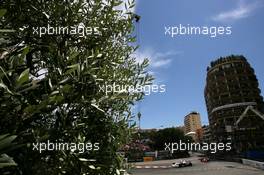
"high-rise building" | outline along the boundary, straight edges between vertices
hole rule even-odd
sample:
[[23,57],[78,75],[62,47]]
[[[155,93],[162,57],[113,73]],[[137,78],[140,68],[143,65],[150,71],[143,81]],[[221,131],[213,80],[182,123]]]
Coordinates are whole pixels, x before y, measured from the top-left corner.
[[200,115],[198,112],[194,112],[194,111],[185,116],[184,120],[185,134],[188,135],[192,136],[195,141],[197,140],[196,138],[196,134],[197,130],[201,128],[201,124]]
[[210,127],[208,125],[204,125],[202,128],[203,133],[202,137],[202,141],[208,143],[212,142],[211,141],[211,136]]
[[246,150],[258,145],[258,139],[262,139],[262,145],[264,139],[263,137],[264,117],[263,113],[264,109],[263,97],[260,94],[259,84],[253,69],[244,56],[232,56],[221,58],[215,61],[211,62],[211,66],[207,68],[207,75],[205,91],[205,99],[207,108],[212,139],[216,141],[231,141],[241,150]]

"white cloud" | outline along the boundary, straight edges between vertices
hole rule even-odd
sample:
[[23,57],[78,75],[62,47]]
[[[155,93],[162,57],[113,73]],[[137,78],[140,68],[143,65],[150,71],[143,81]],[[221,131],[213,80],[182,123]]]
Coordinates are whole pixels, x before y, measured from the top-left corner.
[[212,20],[219,22],[230,22],[238,20],[244,18],[249,17],[257,8],[262,7],[263,4],[258,1],[253,2],[255,3],[250,3],[246,4],[245,1],[239,1],[238,6],[235,8],[229,11],[222,12],[217,15],[212,17]]
[[141,49],[136,52],[134,56],[135,56],[137,61],[140,63],[142,63],[144,59],[148,59],[150,64],[147,71],[148,73],[149,74],[155,77],[153,84],[159,85],[163,85],[165,82],[166,81],[163,76],[159,70],[161,68],[163,68],[169,66],[173,61],[175,59],[180,55],[184,53],[181,51],[171,51],[161,52],[157,52],[150,48],[147,49]]
[[136,57],[138,62],[142,62],[145,58],[148,58],[150,62],[150,68],[158,68],[166,66],[170,64],[173,60],[172,56],[173,57],[175,57],[175,56],[180,54],[183,52],[178,51],[174,51],[160,52],[156,52],[152,49],[146,49],[142,51],[137,51],[136,53]]
[[166,59],[164,60],[159,60],[153,63],[152,66],[155,67],[160,67],[170,64],[172,60],[170,59]]

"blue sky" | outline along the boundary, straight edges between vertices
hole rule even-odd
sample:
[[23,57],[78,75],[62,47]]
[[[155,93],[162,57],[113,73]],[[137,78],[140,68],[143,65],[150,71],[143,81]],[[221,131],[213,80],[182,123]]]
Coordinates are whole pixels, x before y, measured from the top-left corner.
[[[140,58],[148,57],[151,63],[150,70],[156,77],[155,83],[166,85],[166,92],[159,94],[156,93],[146,97],[136,109],[142,113],[141,128],[157,128],[183,125],[183,119],[185,115],[194,110],[200,113],[203,125],[208,123],[207,113],[204,98],[204,91],[206,75],[206,69],[210,62],[222,56],[227,56],[233,54],[241,54],[245,56],[255,70],[262,91],[264,91],[264,34],[264,25],[263,21],[264,17],[264,1],[260,0],[199,0],[137,0],[135,12],[142,17],[138,26],[138,31],[140,48],[137,53]],[[196,26],[232,26],[232,35],[224,35],[214,38],[209,36],[197,35],[183,35],[172,38],[165,35],[165,26],[178,26],[178,24]]]

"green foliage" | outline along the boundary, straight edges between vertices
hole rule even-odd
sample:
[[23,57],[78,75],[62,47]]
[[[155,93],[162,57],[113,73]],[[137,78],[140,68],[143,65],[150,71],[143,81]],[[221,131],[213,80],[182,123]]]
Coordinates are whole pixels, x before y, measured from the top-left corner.
[[[166,148],[165,143],[167,144],[172,143],[179,143],[181,139],[182,144],[183,143],[189,143],[193,142],[193,139],[191,137],[187,136],[185,136],[183,131],[179,129],[175,128],[165,128],[165,129],[143,133],[142,132],[141,138],[144,139],[148,139],[150,140],[149,145],[153,150],[163,150]],[[174,156],[178,157],[181,156],[187,156],[189,152],[185,151],[181,152],[181,151],[176,152],[175,150]]]
[[8,155],[7,153],[12,151],[13,150],[20,148],[23,145],[19,145],[15,143],[15,138],[16,140],[17,136],[8,134],[3,134],[5,135],[0,135],[0,173],[5,173],[9,172],[10,168],[12,169],[13,167],[17,166],[17,165],[13,159],[13,158]]
[[[2,0],[0,10],[1,39],[0,44],[0,130],[1,134],[9,133],[17,135],[17,142],[25,146],[13,150],[8,153],[17,162],[17,168],[12,174],[55,174],[118,174],[118,170],[122,167],[120,158],[117,152],[119,148],[130,140],[131,129],[128,123],[133,117],[131,109],[135,101],[141,100],[145,96],[143,92],[106,93],[100,90],[101,85],[114,84],[133,86],[150,84],[153,78],[147,74],[145,70],[148,65],[147,59],[140,65],[133,56],[137,47],[131,41],[136,40],[133,35],[134,27],[134,14],[121,11],[116,8],[122,2],[118,0],[108,0],[103,2],[98,0],[88,1],[81,0],[77,1],[58,1]],[[100,143],[100,151],[86,151],[82,153],[65,150],[40,152],[32,150],[32,143],[48,141],[53,142],[78,143],[85,142]],[[33,35],[33,27],[46,27],[50,25],[56,27],[77,26],[81,24],[102,29],[100,35],[89,35],[82,37],[75,35]],[[134,6],[134,1],[126,5],[129,10]]]
[[157,150],[164,150],[165,146],[165,143],[178,143],[181,139],[183,143],[184,142],[187,141],[184,135],[183,131],[180,130],[176,128],[168,128],[164,129],[157,131],[153,138],[154,143],[153,147]]
[[5,9],[0,9],[0,18],[4,16],[7,10]]

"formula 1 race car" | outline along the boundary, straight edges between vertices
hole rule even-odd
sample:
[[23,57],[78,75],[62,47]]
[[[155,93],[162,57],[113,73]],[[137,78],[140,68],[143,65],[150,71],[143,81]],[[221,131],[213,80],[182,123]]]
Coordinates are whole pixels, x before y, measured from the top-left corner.
[[172,167],[179,167],[177,168],[183,167],[192,166],[192,165],[191,161],[185,160],[179,160],[181,161],[172,163]]
[[208,157],[204,157],[198,160],[202,161],[201,162],[205,163],[209,162],[210,159]]

